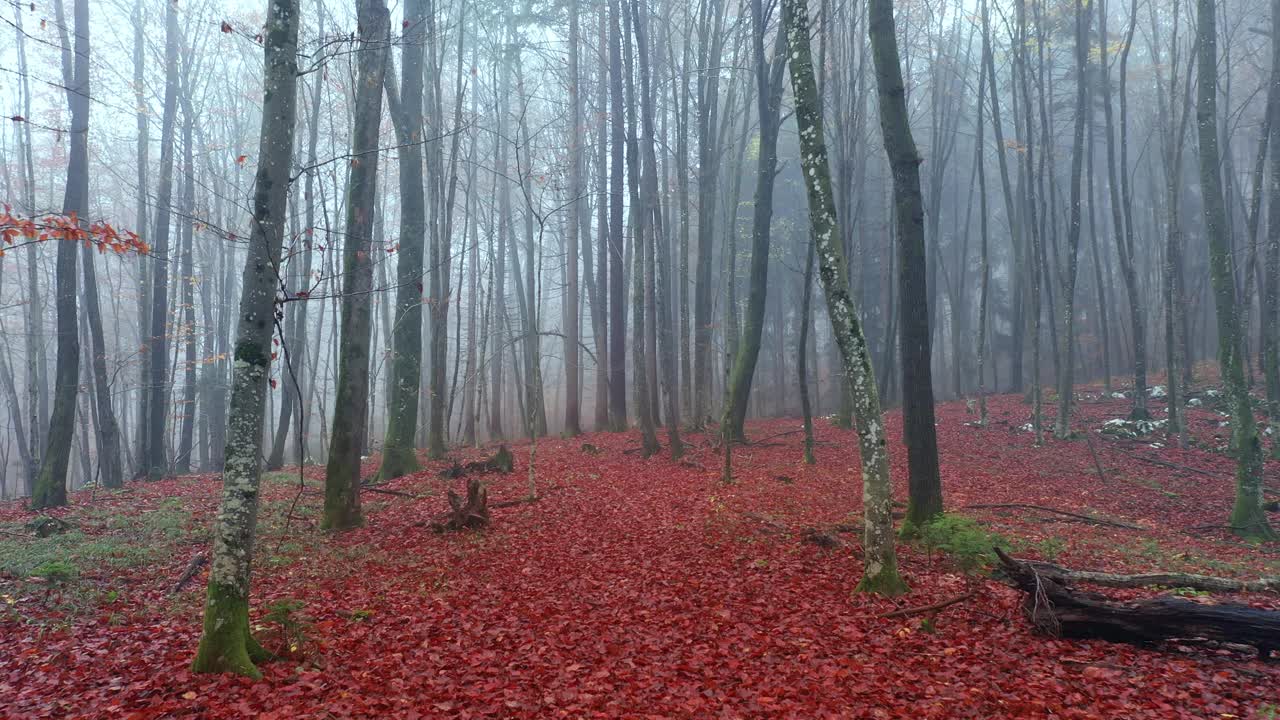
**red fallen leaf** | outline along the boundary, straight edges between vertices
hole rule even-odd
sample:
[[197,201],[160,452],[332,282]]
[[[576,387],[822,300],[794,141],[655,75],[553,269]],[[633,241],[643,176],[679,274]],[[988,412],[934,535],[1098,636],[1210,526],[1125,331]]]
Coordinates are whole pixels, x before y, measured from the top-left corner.
[[[658,457],[645,460],[624,451],[637,445],[636,432],[538,440],[538,481],[558,490],[535,508],[495,513],[495,534],[479,542],[424,533],[414,524],[439,509],[440,497],[368,504],[368,526],[341,540],[299,530],[306,557],[292,563],[261,563],[254,573],[251,616],[258,623],[268,603],[300,597],[312,619],[307,662],[264,664],[262,681],[189,674],[187,668],[199,636],[198,614],[174,618],[166,571],[181,572],[187,556],[162,567],[104,569],[93,581],[128,588],[128,611],[115,604],[67,617],[33,597],[15,600],[33,623],[0,623],[0,646],[8,650],[0,677],[0,708],[13,717],[185,716],[217,718],[372,717],[710,717],[1126,718],[1249,717],[1274,700],[1280,669],[1223,651],[1184,648],[1166,652],[1037,637],[1022,619],[1019,594],[987,579],[959,577],[949,560],[906,543],[899,546],[899,563],[911,586],[910,606],[940,601],[972,581],[981,601],[953,607],[935,619],[936,630],[894,639],[898,624],[873,620],[895,603],[850,593],[859,569],[856,534],[843,536],[855,550],[834,554],[800,542],[795,533],[760,533],[745,513],[757,513],[794,529],[848,521],[859,513],[855,433],[817,420],[818,466],[801,465],[799,437],[742,450],[739,484],[726,488],[714,475]],[[1151,538],[1182,561],[1214,556],[1256,569],[1271,559],[1257,546],[1220,548],[1220,539],[1192,537],[1180,529],[1231,509],[1231,460],[1204,449],[1127,449],[1222,474],[1223,483],[1139,465],[1100,442],[1103,466],[1180,494],[1175,499],[1140,482],[1102,484],[1082,443],[1055,442],[1034,449],[1019,396],[991,397],[991,425],[972,429],[962,404],[940,404],[937,419],[948,505],[1019,502],[1088,508],[1111,518],[1153,521],[1145,533],[1048,524],[1013,513],[973,513],[1030,548],[1049,538],[1064,537],[1063,562],[1113,571],[1139,571],[1130,548]],[[138,484],[123,498],[96,496],[94,502],[125,520],[175,497],[191,512],[192,527],[207,528],[218,510],[219,483],[205,476]],[[890,411],[885,418],[897,500],[907,497],[901,415]],[[1082,427],[1127,412],[1126,402],[1087,402],[1077,408]],[[523,497],[526,474],[488,477],[495,500]],[[397,481],[400,491],[436,489],[439,464]],[[762,438],[799,427],[794,419],[750,422],[747,435]],[[289,503],[298,488],[270,481],[260,486],[264,503]],[[0,503],[0,523],[16,525],[28,512],[13,502]],[[1212,411],[1189,415],[1194,434],[1207,436]],[[709,448],[694,446],[689,459],[712,467],[718,459]],[[1123,668],[1116,677],[1087,677],[1088,663]],[[305,493],[299,502],[317,510],[320,497]],[[258,545],[268,558],[278,544],[275,537]],[[110,530],[86,525],[84,532],[97,540]],[[518,466],[528,457],[528,446],[514,445]],[[307,467],[307,479],[317,483],[325,471]],[[600,448],[599,455],[581,451],[582,441]],[[376,457],[361,469],[376,472]],[[396,552],[351,552],[390,547]]]

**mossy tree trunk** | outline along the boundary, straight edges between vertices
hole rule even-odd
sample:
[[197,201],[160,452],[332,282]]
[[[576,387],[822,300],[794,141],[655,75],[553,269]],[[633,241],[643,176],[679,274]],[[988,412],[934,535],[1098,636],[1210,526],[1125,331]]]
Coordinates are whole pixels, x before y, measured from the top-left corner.
[[822,105],[814,73],[805,0],[781,0],[783,27],[788,42],[790,70],[799,135],[802,169],[808,196],[811,233],[819,261],[819,275],[825,294],[834,337],[840,349],[843,368],[850,381],[857,420],[863,480],[864,526],[864,575],[858,586],[859,590],[893,595],[903,593],[906,588],[898,573],[892,519],[892,499],[886,441],[878,390],[866,343],[846,279],[848,274],[841,242],[823,133]]
[[1263,365],[1268,414],[1274,424],[1280,417],[1280,149],[1280,80],[1280,39],[1275,33],[1280,31],[1280,0],[1272,0],[1272,64],[1268,96],[1268,111],[1272,120],[1269,124],[1271,152],[1269,178],[1270,213],[1265,251],[1265,270],[1262,299],[1261,326]]
[[918,527],[944,511],[937,448],[932,381],[929,313],[925,310],[929,303],[925,246],[924,210],[919,171],[920,159],[912,136],[897,42],[892,0],[871,0],[868,5],[868,31],[875,68],[883,139],[893,177],[895,225],[899,263],[898,302],[903,401],[903,432],[908,454],[909,500],[905,528]]
[[1233,262],[1228,234],[1227,213],[1220,172],[1217,106],[1218,77],[1215,0],[1198,0],[1197,117],[1200,151],[1199,160],[1211,279],[1214,293],[1219,339],[1219,365],[1231,407],[1233,432],[1232,447],[1237,459],[1235,501],[1229,523],[1235,534],[1250,538],[1273,539],[1275,534],[1269,525],[1263,506],[1262,482],[1264,458],[1243,368],[1241,353],[1241,330],[1237,313]]
[[806,464],[812,465],[816,463],[813,451],[814,444],[813,421],[808,374],[809,350],[808,346],[812,319],[812,284],[815,261],[814,243],[811,241],[807,243],[806,260],[801,289],[801,302],[797,346],[797,362],[798,384],[802,412],[804,435],[804,444],[803,459]]
[[352,145],[353,161],[346,204],[346,240],[344,247],[343,292],[337,389],[326,478],[323,528],[338,530],[359,526],[362,521],[359,492],[362,449],[367,429],[372,304],[370,300],[373,275],[372,240],[378,164],[379,126],[382,114],[383,82],[388,60],[389,15],[383,0],[361,0],[358,6],[358,58]]
[[279,279],[296,111],[298,0],[271,0],[266,21],[263,107],[259,158],[253,202],[253,222],[247,250],[235,350],[221,502],[216,524],[201,641],[192,668],[196,672],[231,672],[256,678],[261,675],[253,663],[267,655],[251,636],[248,615],[250,574],[256,527],[264,414],[270,368],[276,292]]
[[[423,155],[417,144],[423,141],[424,56],[426,40],[425,0],[408,0],[404,7],[402,74],[398,102],[391,106],[398,143],[413,148],[398,154],[401,207],[401,224],[396,273],[396,314],[393,332],[390,395],[388,399],[388,421],[379,476],[387,480],[416,471],[419,466],[415,450],[422,363],[422,278],[426,225],[423,183],[424,176]],[[395,81],[387,76],[388,87]]]
[[[30,503],[33,510],[67,504],[66,481],[75,421],[79,376],[80,350],[77,316],[77,255],[80,243],[74,238],[65,238],[57,243],[56,276],[56,328],[57,342],[54,401],[49,423],[48,441],[39,472],[36,478]],[[76,36],[74,48],[75,61],[64,59],[66,73],[71,82],[66,92],[71,114],[70,151],[62,213],[79,219],[84,226],[87,222],[89,192],[88,169],[88,144],[90,81],[89,69],[89,25],[88,0],[76,0],[74,11]]]
[[747,307],[742,332],[728,380],[727,401],[724,416],[726,439],[737,442],[745,441],[744,426],[754,374],[759,357],[768,292],[768,272],[774,188],[778,162],[777,150],[783,82],[785,39],[782,33],[778,34],[771,60],[765,56],[765,36],[770,19],[761,0],[754,0],[752,7],[753,24],[752,35],[759,135],[757,179],[753,204],[752,238]]

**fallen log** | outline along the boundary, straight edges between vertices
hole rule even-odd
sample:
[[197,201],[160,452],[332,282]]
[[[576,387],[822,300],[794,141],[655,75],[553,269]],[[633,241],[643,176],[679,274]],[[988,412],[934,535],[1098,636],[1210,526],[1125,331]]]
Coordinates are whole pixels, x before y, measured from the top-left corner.
[[1171,469],[1198,474],[1207,477],[1220,477],[1220,474],[1185,465],[1162,460],[1141,454],[1129,452],[1120,448],[1115,445],[1119,441],[1114,441],[1111,449],[1125,456],[1144,462]]
[[839,548],[845,545],[844,541],[829,532],[825,532],[816,528],[805,528],[801,534],[802,540],[816,545],[821,548],[828,550]]
[[1256,580],[1243,580],[1194,574],[1165,572],[1134,574],[1116,574],[1085,570],[1073,570],[1050,562],[1021,560],[1043,577],[1047,577],[1061,584],[1084,582],[1102,586],[1120,588],[1136,588],[1154,586],[1177,588],[1188,588],[1201,591],[1227,593],[1280,593],[1280,577],[1263,577]]
[[504,445],[500,445],[497,451],[491,456],[483,460],[464,463],[454,462],[448,467],[440,471],[439,476],[444,479],[455,479],[474,474],[484,474],[493,473],[508,474],[514,470],[514,457],[510,450]]
[[1176,640],[1214,641],[1252,647],[1257,650],[1260,659],[1271,659],[1272,652],[1280,646],[1280,612],[1259,609],[1240,604],[1204,604],[1177,597],[1163,597],[1127,602],[1112,601],[1102,594],[1072,589],[1067,584],[1037,570],[1032,564],[1014,559],[996,547],[1005,577],[1026,594],[1023,611],[1038,632],[1056,637],[1105,640],[1111,642],[1148,646]]
[[465,501],[452,490],[448,491],[449,510],[430,524],[432,530],[439,533],[471,529],[481,529],[488,526],[490,520],[487,499],[487,490],[479,479],[471,478],[468,482]]
[[189,562],[181,576],[172,589],[171,593],[175,594],[182,591],[186,586],[195,576],[209,561],[208,556],[204,553],[198,553]]
[[1132,530],[1145,530],[1143,528],[1130,524],[1076,513],[1038,505],[1022,503],[989,503],[965,505],[963,509],[1019,509],[1032,510],[1054,514],[1095,525],[1106,526]]

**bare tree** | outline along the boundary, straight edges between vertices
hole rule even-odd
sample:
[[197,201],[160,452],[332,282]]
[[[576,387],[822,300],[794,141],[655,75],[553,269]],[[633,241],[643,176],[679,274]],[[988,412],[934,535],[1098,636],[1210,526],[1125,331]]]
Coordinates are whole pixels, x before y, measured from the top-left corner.
[[[859,590],[889,595],[901,594],[907,589],[898,574],[892,520],[892,501],[885,432],[878,393],[865,338],[845,279],[848,275],[843,249],[838,242],[838,220],[833,198],[823,132],[822,105],[815,78],[810,44],[808,12],[805,0],[781,0],[783,30],[786,35],[792,85],[795,98],[802,167],[809,201],[810,232],[819,258],[819,275],[826,297],[833,334],[839,346],[845,370],[850,380],[857,421],[863,481],[864,535],[864,574],[858,586]],[[875,11],[882,16],[871,23],[884,31],[883,14],[892,14],[890,0],[872,0],[882,6]]]
[[260,483],[262,432],[271,361],[271,341],[275,317],[295,123],[299,10],[298,0],[271,0],[267,13],[264,48],[264,97],[251,229],[244,271],[236,343],[222,497],[216,525],[204,613],[203,632],[192,668],[195,672],[231,672],[256,678],[261,675],[253,663],[267,659],[267,652],[252,638],[248,615],[251,565],[255,537]]
[[352,146],[352,165],[347,196],[342,278],[342,307],[338,378],[326,476],[323,527],[338,530],[359,526],[363,522],[360,504],[361,462],[366,438],[370,388],[369,366],[372,323],[371,295],[373,278],[372,246],[379,157],[379,124],[381,120],[384,76],[389,63],[389,14],[382,0],[359,0],[356,80]]

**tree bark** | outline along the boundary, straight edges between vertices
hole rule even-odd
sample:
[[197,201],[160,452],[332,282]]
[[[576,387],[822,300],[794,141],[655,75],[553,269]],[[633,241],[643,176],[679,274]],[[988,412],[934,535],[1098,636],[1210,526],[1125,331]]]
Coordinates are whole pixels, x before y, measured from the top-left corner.
[[928,313],[923,311],[929,303],[924,235],[924,211],[919,172],[920,159],[911,132],[891,0],[870,0],[868,7],[868,34],[872,49],[877,83],[882,134],[894,184],[894,208],[899,269],[899,338],[901,357],[903,400],[903,438],[908,452],[909,500],[905,528],[921,526],[944,510],[937,450],[931,363],[931,337]]
[[[665,242],[666,237],[659,197],[657,170],[656,135],[654,119],[654,96],[649,59],[651,47],[648,40],[647,19],[640,3],[633,1],[631,5],[633,24],[638,50],[640,85],[640,105],[644,142],[643,147],[642,214],[649,219],[647,225],[651,230],[650,250],[645,253],[654,259],[647,272],[650,276],[649,295],[654,300],[649,326],[656,330],[655,354],[660,357],[649,360],[662,364],[660,374],[655,373],[653,390],[656,397],[659,376],[665,400],[663,410],[671,459],[679,459],[684,451],[679,429],[680,419],[677,350],[673,330],[676,322],[670,305],[673,298],[669,250]],[[652,412],[658,416],[658,405],[655,398]]]
[[570,110],[569,155],[570,174],[569,183],[569,221],[567,225],[566,249],[565,334],[562,350],[564,356],[565,378],[565,433],[571,437],[581,434],[579,386],[579,251],[580,209],[583,184],[582,177],[582,150],[579,140],[583,131],[580,91],[579,49],[580,43],[580,0],[571,0],[569,11],[569,81],[568,86]]
[[[388,419],[379,478],[392,479],[416,471],[419,466],[414,445],[417,426],[422,357],[423,256],[426,233],[423,156],[420,145],[423,141],[424,52],[428,42],[426,30],[426,0],[407,0],[404,6],[404,19],[399,107],[392,106],[398,144],[404,146],[399,153],[400,208],[401,212],[396,271],[396,308],[394,330],[392,334],[392,358]],[[394,83],[389,75],[384,81]]]
[[261,676],[254,663],[267,656],[250,634],[248,611],[251,563],[256,529],[263,421],[271,359],[271,343],[282,248],[296,109],[298,0],[270,0],[265,32],[264,95],[258,167],[253,204],[253,219],[243,277],[243,286],[238,325],[222,498],[215,530],[201,641],[192,668],[194,672],[231,672],[256,678]]
[[388,62],[389,14],[382,0],[360,0],[358,7],[358,51],[352,147],[355,162],[351,170],[346,212],[339,367],[329,458],[326,473],[325,505],[322,528],[338,530],[359,526],[362,522],[359,493],[361,456],[367,431],[366,421],[370,397],[369,367],[372,312],[370,300],[373,273],[372,250],[373,213],[377,196],[378,128],[382,114],[383,82]]
[[609,40],[610,116],[611,128],[609,248],[609,361],[609,429],[617,433],[625,430],[627,423],[626,390],[626,317],[624,283],[624,188],[623,173],[625,136],[623,107],[622,38],[619,0],[609,0]]
[[747,308],[742,333],[734,353],[724,416],[726,438],[735,442],[745,442],[744,425],[761,343],[768,290],[768,273],[774,189],[778,163],[777,150],[785,57],[785,33],[777,33],[772,60],[765,57],[765,36],[769,20],[762,0],[754,0],[752,4],[752,42],[756,88],[759,143],[753,211],[751,257]]
[[1076,100],[1071,167],[1069,222],[1068,227],[1066,267],[1062,278],[1063,300],[1063,330],[1058,348],[1058,411],[1054,436],[1065,440],[1070,434],[1070,415],[1074,397],[1075,302],[1079,247],[1082,221],[1082,198],[1081,185],[1084,155],[1084,136],[1086,117],[1092,111],[1088,103],[1088,69],[1090,10],[1086,0],[1076,0],[1075,20]]
[[[800,143],[802,170],[808,195],[811,236],[819,258],[819,275],[824,289],[833,330],[852,389],[856,409],[863,480],[864,532],[864,575],[858,586],[859,590],[895,596],[907,590],[898,573],[892,522],[892,501],[886,440],[875,377],[857,314],[846,280],[848,273],[839,234],[823,132],[822,105],[814,75],[805,0],[781,0],[782,20],[787,42]],[[877,0],[884,3],[883,11],[891,11],[886,0]]]
[[[65,505],[67,501],[67,477],[72,440],[75,434],[75,419],[79,377],[80,347],[76,300],[76,265],[81,237],[68,237],[57,241],[56,304],[57,346],[54,403],[49,425],[48,442],[34,486],[30,504],[33,510]],[[88,141],[90,84],[90,34],[88,0],[75,0],[74,10],[75,30],[73,73],[73,84],[66,90],[71,117],[69,159],[62,214],[78,219],[82,231],[87,228],[89,181]]]
[[722,54],[723,34],[723,13],[720,0],[703,0],[699,7],[699,44],[698,67],[703,69],[698,74],[698,139],[699,149],[697,238],[694,299],[693,406],[691,421],[694,427],[703,428],[710,410],[712,359],[712,289],[714,222],[719,174],[720,135],[717,131],[720,74],[718,66]]
[[1203,197],[1210,270],[1215,302],[1219,340],[1219,363],[1232,413],[1232,446],[1237,460],[1235,501],[1229,523],[1235,533],[1247,538],[1274,539],[1276,535],[1269,525],[1263,506],[1262,480],[1263,455],[1243,368],[1239,321],[1236,309],[1236,287],[1226,219],[1226,210],[1220,174],[1217,103],[1218,81],[1215,0],[1197,0],[1198,71],[1197,116],[1199,139],[1200,180]]
[[164,477],[169,470],[166,452],[165,431],[168,402],[168,264],[170,257],[170,228],[173,187],[174,141],[177,108],[179,33],[175,7],[170,3],[166,7],[166,82],[161,134],[161,154],[157,192],[155,229],[152,246],[150,330],[148,349],[149,365],[147,427],[147,456],[146,465],[149,479],[155,480]]

